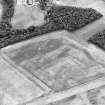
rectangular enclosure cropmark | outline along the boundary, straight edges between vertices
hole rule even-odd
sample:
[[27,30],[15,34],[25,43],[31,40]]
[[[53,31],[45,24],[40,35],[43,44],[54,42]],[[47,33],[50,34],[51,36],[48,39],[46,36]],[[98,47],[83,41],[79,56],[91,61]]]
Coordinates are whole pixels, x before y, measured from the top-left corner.
[[38,38],[25,44],[19,47],[15,48],[8,49],[7,52],[5,49],[3,52],[7,57],[7,58],[15,64],[20,67],[33,76],[37,77],[40,80],[50,88],[52,89],[56,92],[63,91],[68,89],[71,87],[88,82],[94,79],[100,78],[104,74],[102,73],[103,69],[103,66],[100,65],[95,62],[89,54],[89,53],[84,50],[85,49],[80,48],[75,44],[71,42],[68,39],[68,37],[62,37],[64,36],[60,37],[49,37],[47,38],[43,37],[38,39]]

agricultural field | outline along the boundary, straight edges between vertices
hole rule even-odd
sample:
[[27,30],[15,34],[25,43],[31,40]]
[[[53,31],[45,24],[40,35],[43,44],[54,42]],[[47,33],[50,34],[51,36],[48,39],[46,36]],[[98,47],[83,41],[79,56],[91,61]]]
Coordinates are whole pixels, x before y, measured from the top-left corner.
[[34,2],[31,1],[27,3],[26,0],[1,0],[0,3],[0,105],[105,105],[105,50],[105,2],[102,0],[51,0],[52,1],[42,0],[38,1],[34,0]]

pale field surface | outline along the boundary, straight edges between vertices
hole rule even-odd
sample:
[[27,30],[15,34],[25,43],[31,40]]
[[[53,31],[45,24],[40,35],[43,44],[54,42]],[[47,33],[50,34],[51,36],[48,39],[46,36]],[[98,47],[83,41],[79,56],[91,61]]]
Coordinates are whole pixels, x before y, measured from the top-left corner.
[[85,104],[79,95],[75,95],[73,96],[60,101],[50,104],[47,105],[84,105]]
[[22,0],[18,0],[20,1],[16,1],[19,3],[16,3],[15,8],[15,13],[12,19],[12,24],[14,28],[20,28],[18,29],[25,28],[26,28],[30,26],[31,25],[42,25],[44,22],[43,17],[44,19],[44,15],[43,11],[42,11],[36,6],[30,7],[23,5]]
[[44,93],[44,90],[43,90],[36,84],[27,79],[25,76],[16,71],[16,69],[11,66],[7,63],[0,57],[0,105],[15,105],[21,103],[25,101],[28,101],[36,97],[36,98],[40,96]]
[[[88,103],[89,102],[89,104],[86,104],[86,105],[104,105],[105,104],[105,85],[99,87],[94,89],[91,89],[86,92],[79,94],[80,97],[82,98],[82,100],[84,100],[84,97],[86,97]],[[82,94],[85,94],[85,96],[83,96]],[[83,96],[83,97],[82,96]],[[85,101],[86,101],[86,100]]]
[[[88,97],[88,92],[84,92],[65,99],[58,102],[56,102],[52,104],[51,105],[92,105]],[[49,104],[50,105],[50,104]]]
[[2,10],[2,6],[0,2],[0,20],[1,22]]
[[[40,105],[44,102],[47,103],[51,103],[51,101],[55,101],[60,100],[69,96],[70,95],[71,96],[83,92],[92,88],[98,87],[102,85],[105,85],[103,81],[105,80],[105,79],[99,80],[96,79],[101,78],[105,75],[104,67],[103,63],[100,62],[96,59],[92,58],[92,57],[89,51],[92,51],[90,50],[86,50],[88,49],[90,45],[84,44],[87,46],[82,45],[75,41],[70,39],[68,36],[70,33],[68,34],[64,32],[58,32],[57,34],[53,33],[49,35],[49,34],[43,36],[28,40],[21,43],[9,46],[1,50],[1,55],[4,60],[8,63],[9,63],[18,69],[19,72],[24,73],[27,78],[32,81],[33,77],[37,77],[44,84],[46,84],[46,88],[48,86],[54,93],[47,97],[47,95],[44,99],[43,97],[38,99],[38,100],[34,98],[36,100],[31,99],[29,99],[33,101],[26,101],[27,105]],[[73,101],[71,105],[75,105],[78,103],[82,104],[81,100],[77,98],[77,101]],[[11,94],[12,91],[17,97],[17,96],[16,92],[11,89],[11,93],[7,93],[11,96],[9,98],[14,100],[14,99]],[[17,98],[19,103],[25,102],[24,99],[23,100],[20,96]],[[7,78],[6,82],[12,75],[7,72],[5,74]],[[25,88],[24,86],[23,90],[18,88],[18,91],[22,91],[24,93]],[[71,88],[76,86],[76,88],[71,89]],[[29,93],[26,92],[26,93],[29,97]],[[8,71],[8,67],[5,67],[6,69]],[[21,100],[20,102],[18,98],[22,99]],[[31,95],[33,91],[30,91]],[[87,84],[85,85],[81,86],[83,85],[81,84]],[[97,81],[94,82],[94,80],[97,80]],[[31,75],[29,78],[29,74]],[[20,83],[18,79],[18,83]],[[80,85],[80,87],[77,86]],[[35,93],[37,93],[36,90]],[[100,59],[102,58],[97,58]],[[13,83],[15,82],[14,80]]]
[[[57,32],[53,33],[44,35],[44,36],[31,39],[30,40],[21,42],[14,45],[9,46],[1,50],[0,61],[0,98],[0,105],[40,105],[46,103],[51,103],[51,101],[59,101],[67,97],[77,94],[77,97],[70,101],[64,101],[59,104],[54,103],[54,105],[62,105],[63,102],[65,103],[63,105],[93,105],[89,101],[86,91],[98,87],[105,85],[105,79],[99,80],[97,79],[104,76],[105,71],[105,56],[104,58],[105,53],[96,47],[90,44],[87,44],[84,40],[88,39],[91,35],[95,33],[104,29],[105,25],[104,16],[103,18],[73,33],[65,32],[67,31]],[[35,7],[30,9],[22,6],[20,4],[15,7],[16,8],[14,17],[12,21],[14,26],[19,28],[23,27],[27,27],[33,24],[39,25],[37,24],[43,24],[43,12],[38,9],[40,8]],[[90,7],[95,9],[101,12],[105,17],[105,9],[103,1],[83,0],[78,1],[74,0],[69,2],[71,6],[72,5],[83,7]],[[50,96],[43,98],[43,97],[45,90],[48,92],[51,90]],[[103,95],[99,95],[97,99],[99,99],[98,103],[103,105],[100,100]],[[67,6],[69,3],[64,1]],[[77,87],[71,89],[72,86]],[[27,104],[20,104],[25,102]],[[104,89],[100,92],[103,93]],[[83,86],[80,84],[84,84]],[[29,21],[29,23],[26,22]]]
[[[88,90],[88,91],[83,92],[72,96],[59,101],[54,102],[50,104],[45,104],[48,105],[105,105],[105,85],[103,86],[101,86],[97,88]],[[35,105],[33,104],[28,104],[31,105]],[[26,105],[28,105],[27,103]]]

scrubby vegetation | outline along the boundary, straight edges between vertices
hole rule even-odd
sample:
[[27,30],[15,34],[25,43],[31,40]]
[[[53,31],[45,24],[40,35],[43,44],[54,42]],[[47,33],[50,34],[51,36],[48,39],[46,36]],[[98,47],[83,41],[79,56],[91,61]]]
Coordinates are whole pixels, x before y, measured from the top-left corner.
[[61,29],[62,28],[56,27],[59,25],[52,25],[55,23],[51,22],[47,24],[47,22],[45,25],[41,26],[36,26],[38,27],[32,26],[28,27],[30,28],[20,30],[18,29],[13,30],[9,32],[4,35],[0,35],[0,48],[2,48],[8,45],[15,43],[20,42],[24,40],[30,39],[37,36],[48,33],[52,32],[56,30],[57,31]]
[[3,36],[10,31],[11,31],[12,27],[11,23],[11,19],[14,14],[14,0],[2,0],[1,3],[3,7],[3,12],[1,17],[0,28],[0,37]]
[[12,26],[12,25],[5,21],[1,21],[3,22],[0,22],[0,36],[5,36],[5,34],[9,32],[11,30]]
[[[9,22],[8,18],[12,18],[13,14],[13,10],[12,9],[12,13],[8,12],[10,10],[11,12],[11,9],[5,9],[7,10],[7,14],[5,10],[3,17],[4,17],[3,23],[2,21],[0,25],[1,26],[0,31],[0,48],[2,48],[11,44],[22,41],[22,40],[26,40],[34,37],[37,36],[49,33],[56,31],[62,30],[66,30],[71,32],[83,27],[84,26],[102,17],[102,15],[100,13],[95,10],[91,9],[86,9],[74,7],[60,6],[55,6],[48,10],[48,11],[45,17],[45,24],[44,24],[40,26],[31,26],[26,29],[20,29],[22,30],[16,29],[13,30],[12,27]],[[12,5],[13,7],[12,3],[9,7],[13,8]],[[6,1],[12,1],[10,0],[3,0]],[[7,16],[7,20],[6,18]]]
[[2,0],[1,3],[3,7],[3,11],[2,20],[9,21],[10,21],[12,17],[14,14],[14,0]]
[[103,30],[103,31],[96,34],[89,38],[88,42],[94,44],[100,48],[104,50],[105,50],[105,30]]
[[100,14],[100,13],[93,9],[89,8],[85,9],[76,7],[64,6],[60,6],[56,7],[52,7],[48,12],[45,18],[46,19],[53,20],[55,23],[62,24],[65,30],[72,31],[74,31],[80,28],[81,28],[86,25],[93,22],[94,21],[100,18],[101,17],[103,16]]

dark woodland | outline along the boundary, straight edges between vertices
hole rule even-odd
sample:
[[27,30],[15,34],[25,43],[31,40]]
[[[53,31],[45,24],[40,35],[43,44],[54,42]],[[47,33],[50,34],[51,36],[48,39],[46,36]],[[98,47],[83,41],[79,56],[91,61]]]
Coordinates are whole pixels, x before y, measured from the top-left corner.
[[[30,26],[26,29],[11,29],[13,28],[11,24],[11,18],[13,17],[14,13],[14,0],[3,0],[2,4],[3,6],[4,11],[3,12],[2,20],[0,24],[0,48],[2,48],[15,43],[20,42],[24,40],[27,40],[34,37],[43,35],[49,33],[62,30],[66,30],[70,32],[76,31],[77,30],[93,22],[102,17],[103,17],[102,14],[95,10],[90,8],[83,9],[83,8],[76,7],[64,6],[52,6],[48,11],[47,9],[47,14],[46,14],[44,19],[46,23],[40,26]],[[44,0],[42,0],[39,6],[43,10],[45,10],[46,4],[45,2],[44,4]]]

